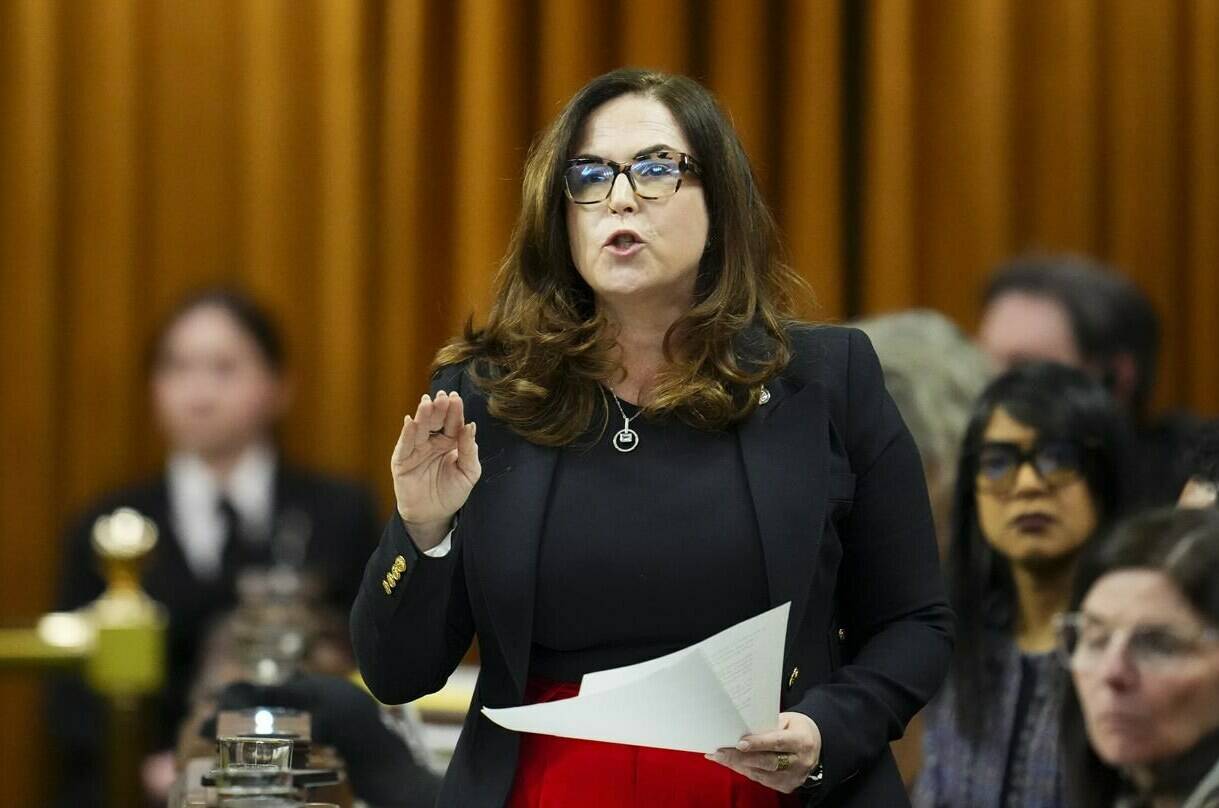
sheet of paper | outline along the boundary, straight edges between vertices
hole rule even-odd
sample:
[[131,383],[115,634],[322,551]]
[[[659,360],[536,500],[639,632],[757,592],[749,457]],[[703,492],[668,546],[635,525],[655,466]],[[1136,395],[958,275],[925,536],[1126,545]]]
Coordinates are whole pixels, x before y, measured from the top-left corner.
[[781,668],[790,601],[739,623],[687,648],[658,658],[633,665],[588,674],[582,679],[581,695],[619,687],[645,677],[654,671],[672,664],[683,656],[697,649],[702,652],[751,731],[757,732],[772,729],[777,718],[782,673]]
[[744,733],[771,730],[777,725],[783,647],[790,604],[785,604],[743,622],[690,647],[644,663],[588,674],[582,681],[580,694],[574,698],[542,704],[482,711],[492,720],[511,730],[698,752],[734,745]]

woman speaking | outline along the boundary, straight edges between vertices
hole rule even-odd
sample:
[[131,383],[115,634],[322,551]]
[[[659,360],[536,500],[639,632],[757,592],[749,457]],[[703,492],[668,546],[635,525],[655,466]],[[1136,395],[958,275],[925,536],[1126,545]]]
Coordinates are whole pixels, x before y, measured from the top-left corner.
[[[795,275],[781,263],[774,225],[741,145],[710,93],[689,78],[624,69],[599,77],[580,90],[533,148],[525,165],[522,207],[486,327],[468,331],[439,352],[431,391],[407,417],[390,461],[398,509],[370,561],[351,617],[359,669],[382,702],[405,702],[442,687],[477,633],[482,665],[475,696],[442,789],[441,805],[547,808],[568,805],[898,806],[907,800],[887,745],[939,687],[951,656],[951,631],[919,456],[886,391],[871,344],[854,329],[800,326],[788,314]],[[482,716],[479,710],[572,697],[583,674],[664,655],[790,600],[778,728],[705,755],[509,732]]]

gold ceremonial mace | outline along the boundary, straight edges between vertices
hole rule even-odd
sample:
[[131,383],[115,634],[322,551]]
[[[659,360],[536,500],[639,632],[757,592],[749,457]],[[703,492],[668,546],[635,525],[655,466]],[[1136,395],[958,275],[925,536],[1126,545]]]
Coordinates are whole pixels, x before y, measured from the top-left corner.
[[167,617],[164,609],[139,587],[139,572],[143,562],[157,542],[157,528],[151,520],[132,509],[120,509],[95,521],[91,540],[108,587],[98,599],[74,612],[48,613],[38,620],[34,629],[0,629],[0,670],[73,668],[81,671],[88,686],[105,699],[108,707],[107,754],[107,790],[110,806],[133,806],[143,803],[140,766],[147,751],[139,711],[142,697],[158,692],[164,683]]

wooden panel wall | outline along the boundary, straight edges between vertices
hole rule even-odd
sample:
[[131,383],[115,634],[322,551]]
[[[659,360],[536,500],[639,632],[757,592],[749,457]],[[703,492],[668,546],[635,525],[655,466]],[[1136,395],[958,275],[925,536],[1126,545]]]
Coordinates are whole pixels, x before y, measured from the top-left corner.
[[[838,0],[754,4],[623,0],[417,0],[346,2],[335,0],[85,0],[12,0],[0,11],[0,360],[6,370],[0,404],[0,621],[26,620],[50,606],[59,532],[70,514],[107,488],[155,470],[163,447],[150,431],[143,358],[148,337],[176,298],[210,281],[243,283],[268,305],[286,330],[298,394],[283,431],[286,452],[301,462],[367,479],[389,501],[385,463],[403,413],[425,387],[431,354],[473,312],[486,312],[492,278],[517,210],[521,161],[530,140],[584,81],[622,63],[693,73],[721,91],[781,211],[809,224],[792,243],[796,263],[837,287],[839,234],[837,166]],[[37,683],[8,676],[0,681],[0,757],[12,763],[4,796],[14,804],[42,805],[41,784],[50,773],[21,732],[41,733]]]
[[1219,142],[1216,138],[1219,77],[1219,4],[1212,0],[978,0],[881,0],[868,4],[865,108],[861,269],[866,311],[885,311],[916,304],[940,308],[969,328],[976,322],[978,291],[993,264],[1019,251],[1071,251],[1098,255],[1135,280],[1155,302],[1165,327],[1157,403],[1162,406],[1190,406],[1210,414],[1219,410],[1219,364],[1207,356],[1219,342],[1213,313],[1219,301],[1219,203]]
[[[939,307],[971,327],[980,281],[993,262],[1022,247],[1082,250],[1115,261],[1148,289],[1168,322],[1161,401],[1219,413],[1219,92],[1219,0],[876,0],[862,5],[835,0],[458,0],[49,0],[7,0],[0,10],[0,368],[0,621],[28,617],[49,606],[60,530],[67,516],[105,488],[156,469],[162,447],[150,432],[142,358],[149,334],[175,298],[204,282],[241,282],[270,305],[288,337],[299,395],[283,430],[286,451],[299,461],[368,479],[389,503],[385,461],[403,412],[424,388],[430,355],[470,312],[486,311],[491,279],[515,215],[521,162],[531,137],[588,78],[620,64],[648,65],[698,76],[721,94],[785,231],[792,262],[813,285],[825,320],[922,304]],[[0,755],[15,773],[39,764],[15,730],[38,732],[37,688],[10,678],[0,681]],[[9,782],[13,804],[41,804],[38,775]]]

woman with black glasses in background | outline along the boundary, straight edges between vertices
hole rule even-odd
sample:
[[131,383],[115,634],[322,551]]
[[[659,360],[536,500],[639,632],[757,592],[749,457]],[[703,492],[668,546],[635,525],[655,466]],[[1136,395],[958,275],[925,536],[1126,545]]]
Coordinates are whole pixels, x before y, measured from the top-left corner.
[[1075,684],[1065,697],[1063,725],[1064,762],[1069,803],[1074,808],[1214,808],[1219,805],[1219,514],[1211,510],[1163,510],[1143,514],[1120,525],[1081,565],[1075,611],[1061,616],[1058,622],[1061,656]]
[[1077,557],[1086,545],[1111,521],[1120,504],[1126,439],[1121,413],[1103,388],[1080,371],[1055,364],[1039,363],[1016,367],[991,383],[977,402],[965,436],[957,481],[949,562],[950,597],[958,618],[958,642],[950,680],[927,712],[923,767],[915,788],[914,805],[941,808],[971,808],[985,805],[1006,808],[1048,808],[1063,804],[1057,741],[1063,679],[1053,660],[1055,615],[1067,609]]

